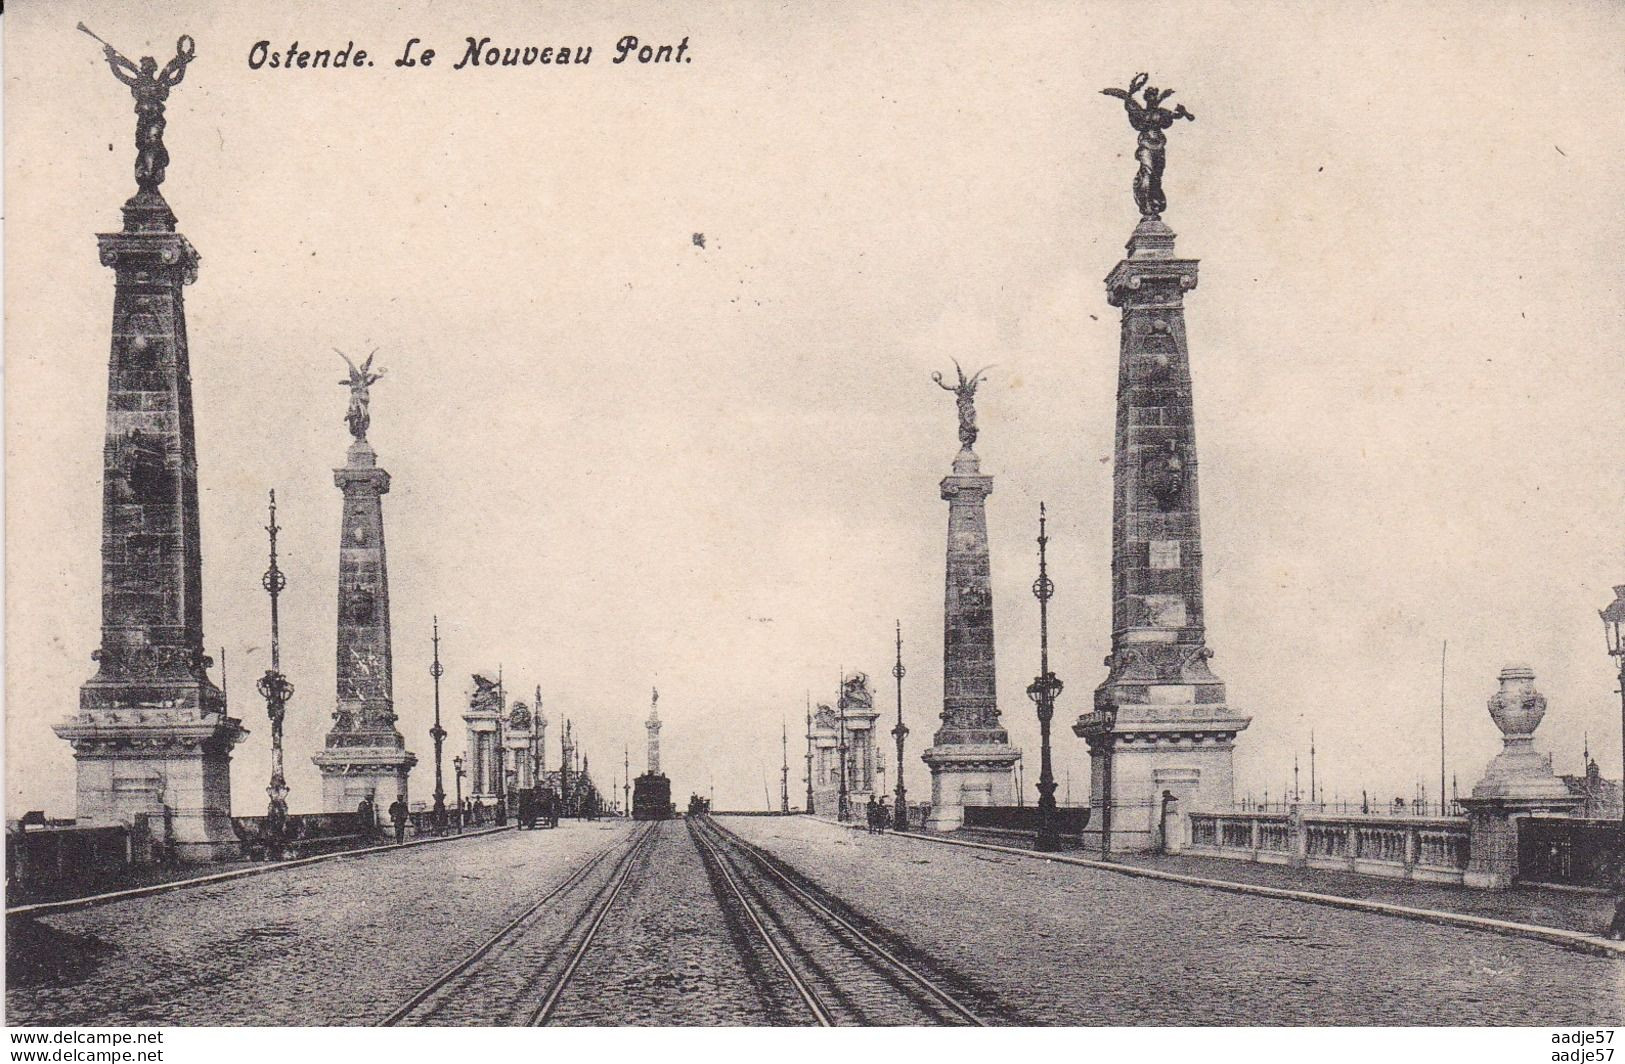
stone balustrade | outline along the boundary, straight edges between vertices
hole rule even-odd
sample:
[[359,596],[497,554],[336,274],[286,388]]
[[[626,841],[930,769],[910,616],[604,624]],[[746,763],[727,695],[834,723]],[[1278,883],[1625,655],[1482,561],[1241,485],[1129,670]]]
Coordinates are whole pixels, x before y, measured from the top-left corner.
[[1398,817],[1288,813],[1231,812],[1190,814],[1188,854],[1344,871],[1385,877],[1460,884],[1471,853],[1467,818]]

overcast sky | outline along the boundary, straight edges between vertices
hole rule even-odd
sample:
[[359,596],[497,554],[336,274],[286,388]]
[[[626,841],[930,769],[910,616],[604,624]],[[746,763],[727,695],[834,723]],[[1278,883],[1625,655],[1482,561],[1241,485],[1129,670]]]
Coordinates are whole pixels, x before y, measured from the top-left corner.
[[[1279,793],[1313,728],[1327,793],[1403,795],[1437,779],[1441,641],[1448,639],[1449,768],[1466,792],[1499,745],[1484,705],[1504,664],[1529,663],[1551,704],[1537,741],[1574,772],[1585,732],[1606,773],[1620,774],[1619,704],[1596,613],[1625,579],[1619,366],[1625,343],[1619,6],[1611,4],[1139,4],[652,5],[610,16],[591,4],[432,4],[134,5],[15,3],[6,18],[7,798],[10,808],[72,812],[73,758],[49,726],[73,711],[99,640],[99,507],[112,276],[94,245],[132,189],[131,102],[76,19],[132,54],[169,58],[179,33],[195,36],[198,57],[168,102],[168,199],[203,263],[187,298],[200,470],[206,641],[228,655],[231,707],[251,731],[232,762],[235,811],[263,812],[270,731],[251,679],[266,666],[264,492],[281,500],[284,665],[296,688],[285,730],[294,811],[319,807],[315,753],[331,720],[344,394],[339,356],[380,349],[370,437],[395,486],[385,500],[399,725],[417,755],[413,798],[432,791],[430,616],[441,617],[448,779],[471,673],[504,671],[511,695],[542,686],[554,764],[559,717],[572,716],[601,782],[628,746],[638,772],[650,686],[660,686],[665,767],[678,800],[713,783],[720,808],[776,802],[782,719],[796,759],[804,698],[831,699],[841,667],[868,671],[890,718],[893,619],[903,622],[911,794],[929,793],[921,751],[940,712],[945,507],[936,490],[957,448],[953,402],[929,378],[952,362],[997,363],[977,396],[992,552],[1000,708],[1036,779],[1037,725],[1023,689],[1037,669],[1036,518],[1040,499],[1051,508],[1052,665],[1065,682],[1057,723],[1087,710],[1109,646],[1111,462],[1119,326],[1101,285],[1134,225],[1132,138],[1120,104],[1097,93],[1145,69],[1198,116],[1170,132],[1166,217],[1202,278],[1186,301],[1200,456],[1209,643],[1234,707],[1254,719],[1236,746],[1238,794]],[[504,45],[593,46],[586,67],[452,70],[470,34]],[[254,42],[368,50],[377,65],[359,70],[249,70]],[[653,44],[689,40],[690,64],[612,65],[615,41],[629,32]],[[1085,745],[1058,726],[1055,764],[1078,801],[1088,794]],[[392,66],[410,36],[439,52],[430,69]]]

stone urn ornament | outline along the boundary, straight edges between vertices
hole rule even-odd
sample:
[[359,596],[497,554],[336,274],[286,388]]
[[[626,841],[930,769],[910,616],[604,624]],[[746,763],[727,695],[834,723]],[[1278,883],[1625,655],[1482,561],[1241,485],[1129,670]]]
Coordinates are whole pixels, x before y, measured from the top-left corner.
[[1486,768],[1484,776],[1473,788],[1472,798],[1534,803],[1541,808],[1554,807],[1551,802],[1561,803],[1571,799],[1568,787],[1553,773],[1550,755],[1539,753],[1534,746],[1533,734],[1547,713],[1547,699],[1535,688],[1535,673],[1525,665],[1510,665],[1500,670],[1498,690],[1486,701],[1489,715],[1503,734],[1503,750]]
[[1487,705],[1491,718],[1502,732],[1509,749],[1515,744],[1532,745],[1534,732],[1544,718],[1547,707],[1546,698],[1535,689],[1533,671],[1526,666],[1517,665],[1504,668],[1499,675],[1499,690],[1489,698]]

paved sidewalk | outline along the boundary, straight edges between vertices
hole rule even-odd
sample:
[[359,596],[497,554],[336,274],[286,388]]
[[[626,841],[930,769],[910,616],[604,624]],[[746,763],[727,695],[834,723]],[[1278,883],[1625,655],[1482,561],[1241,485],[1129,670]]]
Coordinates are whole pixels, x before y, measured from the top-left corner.
[[1118,864],[1102,868],[1074,849],[1059,860],[970,838],[871,835],[802,818],[729,818],[723,826],[767,849],[847,904],[868,922],[909,944],[975,989],[986,1016],[1017,1024],[1294,1025],[1515,1025],[1620,1023],[1625,957],[1596,955],[1575,932],[1541,928],[1552,939],[1439,921],[1439,916],[1350,908],[1382,903],[1340,899],[1308,902],[1318,894],[1181,876],[1167,871]]
[[136,866],[88,884],[73,881],[42,889],[7,891],[6,915],[30,915],[62,908],[71,908],[82,902],[96,902],[144,892],[151,893],[166,887],[183,887],[206,882],[222,882],[238,877],[277,871],[347,856],[353,857],[429,844],[452,842],[464,838],[473,838],[513,828],[498,828],[492,825],[469,826],[466,831],[417,835],[398,845],[386,836],[358,839],[343,847],[306,856],[254,861],[249,859],[166,866]]
[[[1531,887],[1492,891],[1359,875],[1350,873],[1200,856],[1116,855],[1114,863],[1201,878],[1306,892],[1553,928],[1591,935],[1601,934],[1611,923],[1614,900],[1604,895]],[[1015,833],[962,830],[949,837],[1032,850],[1031,837]],[[1070,857],[1098,859],[1099,853],[1068,847],[1061,852]]]

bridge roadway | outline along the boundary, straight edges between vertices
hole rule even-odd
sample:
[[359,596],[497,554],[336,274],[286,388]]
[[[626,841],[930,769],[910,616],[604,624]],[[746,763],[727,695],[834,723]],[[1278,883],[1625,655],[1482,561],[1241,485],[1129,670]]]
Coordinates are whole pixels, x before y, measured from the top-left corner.
[[1498,934],[1142,879],[1028,858],[854,832],[805,818],[725,818],[648,825],[568,822],[557,831],[512,832],[317,864],[8,923],[6,1021],[10,1024],[941,1024],[1619,1024],[1625,1011],[1625,962]]

